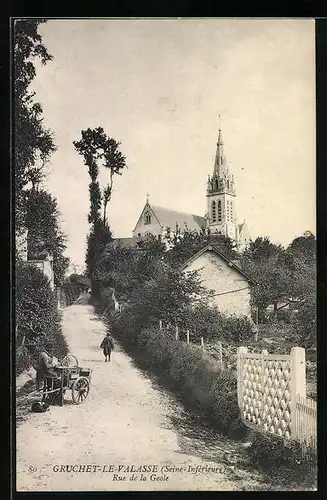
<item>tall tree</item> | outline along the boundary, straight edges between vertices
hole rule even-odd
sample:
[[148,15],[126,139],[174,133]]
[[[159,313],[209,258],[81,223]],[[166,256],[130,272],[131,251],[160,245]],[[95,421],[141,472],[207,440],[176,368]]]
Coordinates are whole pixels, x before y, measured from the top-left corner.
[[[89,188],[90,192],[90,206],[89,223],[97,224],[101,220],[100,212],[102,201],[103,203],[103,215],[102,222],[105,227],[106,223],[106,211],[108,203],[111,198],[113,186],[113,179],[115,174],[121,175],[123,170],[126,166],[126,160],[124,155],[118,150],[121,143],[106,135],[102,126],[94,129],[89,129],[81,131],[82,139],[79,141],[73,141],[76,150],[83,156],[84,162],[88,169],[91,180]],[[99,169],[98,162],[102,163],[103,167],[108,170],[109,178],[107,185],[103,189],[102,196],[98,179]]]
[[[103,127],[99,127],[94,129],[89,128],[81,131],[81,140],[77,141],[73,141],[76,151],[82,155],[85,165],[87,166],[90,177],[89,191],[90,195],[90,211],[88,217],[88,221],[92,225],[87,242],[86,260],[88,276],[92,279],[92,294],[95,291],[94,280],[99,279],[99,260],[101,253],[106,245],[112,239],[110,230],[107,223],[106,212],[108,203],[111,199],[114,175],[121,175],[126,165],[126,160],[123,154],[119,150],[120,143],[109,137],[105,133]],[[100,184],[98,178],[100,165],[108,171],[109,177],[108,183],[101,192]],[[101,208],[103,208],[103,215],[101,218]]]
[[27,20],[16,20],[14,28],[14,145],[15,210],[16,226],[17,233],[24,226],[24,222],[27,196],[23,189],[30,186],[34,188],[40,185],[46,173],[46,167],[50,156],[55,149],[52,134],[43,124],[43,112],[41,104],[34,101],[35,93],[30,91],[29,87],[36,74],[34,61],[39,59],[43,65],[47,64],[52,58],[43,43],[42,38],[38,31],[39,26],[47,21],[42,19],[29,19]]
[[60,214],[58,209],[57,200],[49,193],[44,190],[39,190],[31,189],[27,194],[25,225],[28,230],[28,259],[43,259],[48,254],[52,255],[53,260],[55,285],[62,285],[69,263],[69,258],[64,256],[64,252],[66,248],[66,237],[59,227],[59,220]]

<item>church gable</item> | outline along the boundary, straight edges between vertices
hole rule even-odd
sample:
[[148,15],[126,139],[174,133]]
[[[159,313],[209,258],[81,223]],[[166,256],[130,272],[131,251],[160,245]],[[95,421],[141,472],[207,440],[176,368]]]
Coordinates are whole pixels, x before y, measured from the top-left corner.
[[138,237],[146,235],[149,233],[155,236],[161,235],[162,231],[162,226],[159,221],[154,211],[148,202],[147,202],[144,207],[139,218],[137,223],[133,231],[133,238]]

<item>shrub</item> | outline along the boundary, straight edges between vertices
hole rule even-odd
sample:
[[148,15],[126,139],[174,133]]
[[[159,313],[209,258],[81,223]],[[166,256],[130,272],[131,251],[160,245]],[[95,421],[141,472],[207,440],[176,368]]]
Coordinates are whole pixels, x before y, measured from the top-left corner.
[[293,335],[296,337],[300,345],[306,348],[316,347],[316,325],[317,319],[316,302],[315,297],[312,296],[305,301],[301,306],[292,324]]
[[248,449],[249,457],[252,463],[268,474],[268,478],[272,481],[278,479],[281,485],[286,484],[289,486],[293,484],[296,488],[300,485],[310,487],[314,487],[316,483],[316,457],[309,453],[302,459],[300,445],[295,442],[288,442],[286,446],[282,439],[272,435],[255,433],[252,444]]
[[81,287],[76,283],[69,280],[71,279],[68,279],[63,283],[62,288],[64,292],[66,300],[66,305],[68,306],[72,304],[78,297],[81,291]]
[[217,308],[208,306],[201,304],[188,307],[180,317],[179,315],[178,322],[184,330],[189,329],[192,334],[192,338],[198,340],[202,337],[206,339],[217,335],[219,329],[219,325],[222,321],[222,317]]
[[220,313],[216,307],[210,307],[206,305],[201,304],[189,307],[178,316],[178,324],[183,331],[189,329],[193,340],[200,341],[200,336],[208,340],[220,338],[224,338],[235,341],[243,341],[253,337],[253,328],[254,324],[252,320],[245,316],[226,316]]
[[291,310],[284,309],[280,309],[282,310],[277,311],[277,317],[278,321],[281,321],[287,324],[290,324],[292,319],[293,315]]
[[244,341],[249,339],[253,337],[253,323],[248,317],[244,316],[222,316],[222,319],[219,325],[219,333],[224,337],[237,342]]

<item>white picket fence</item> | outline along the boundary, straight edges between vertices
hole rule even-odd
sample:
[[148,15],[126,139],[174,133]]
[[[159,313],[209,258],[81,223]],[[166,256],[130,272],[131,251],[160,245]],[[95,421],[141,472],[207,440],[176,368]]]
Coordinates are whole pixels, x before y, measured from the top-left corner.
[[312,450],[313,453],[317,454],[317,414],[316,403],[314,400],[298,395],[296,401],[296,408],[294,428],[294,436],[296,440],[301,442],[302,446],[302,453],[305,454],[307,450]]

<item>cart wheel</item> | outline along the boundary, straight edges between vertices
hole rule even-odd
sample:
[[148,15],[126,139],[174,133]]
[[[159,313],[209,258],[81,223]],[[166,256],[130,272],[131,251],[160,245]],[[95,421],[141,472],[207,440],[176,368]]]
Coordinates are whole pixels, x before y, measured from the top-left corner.
[[74,381],[72,388],[72,399],[75,405],[76,404],[80,404],[85,400],[88,395],[90,386],[89,380],[85,377],[80,377]]
[[73,355],[71,354],[67,354],[63,359],[61,363],[62,366],[67,367],[78,367],[79,365],[77,358]]

